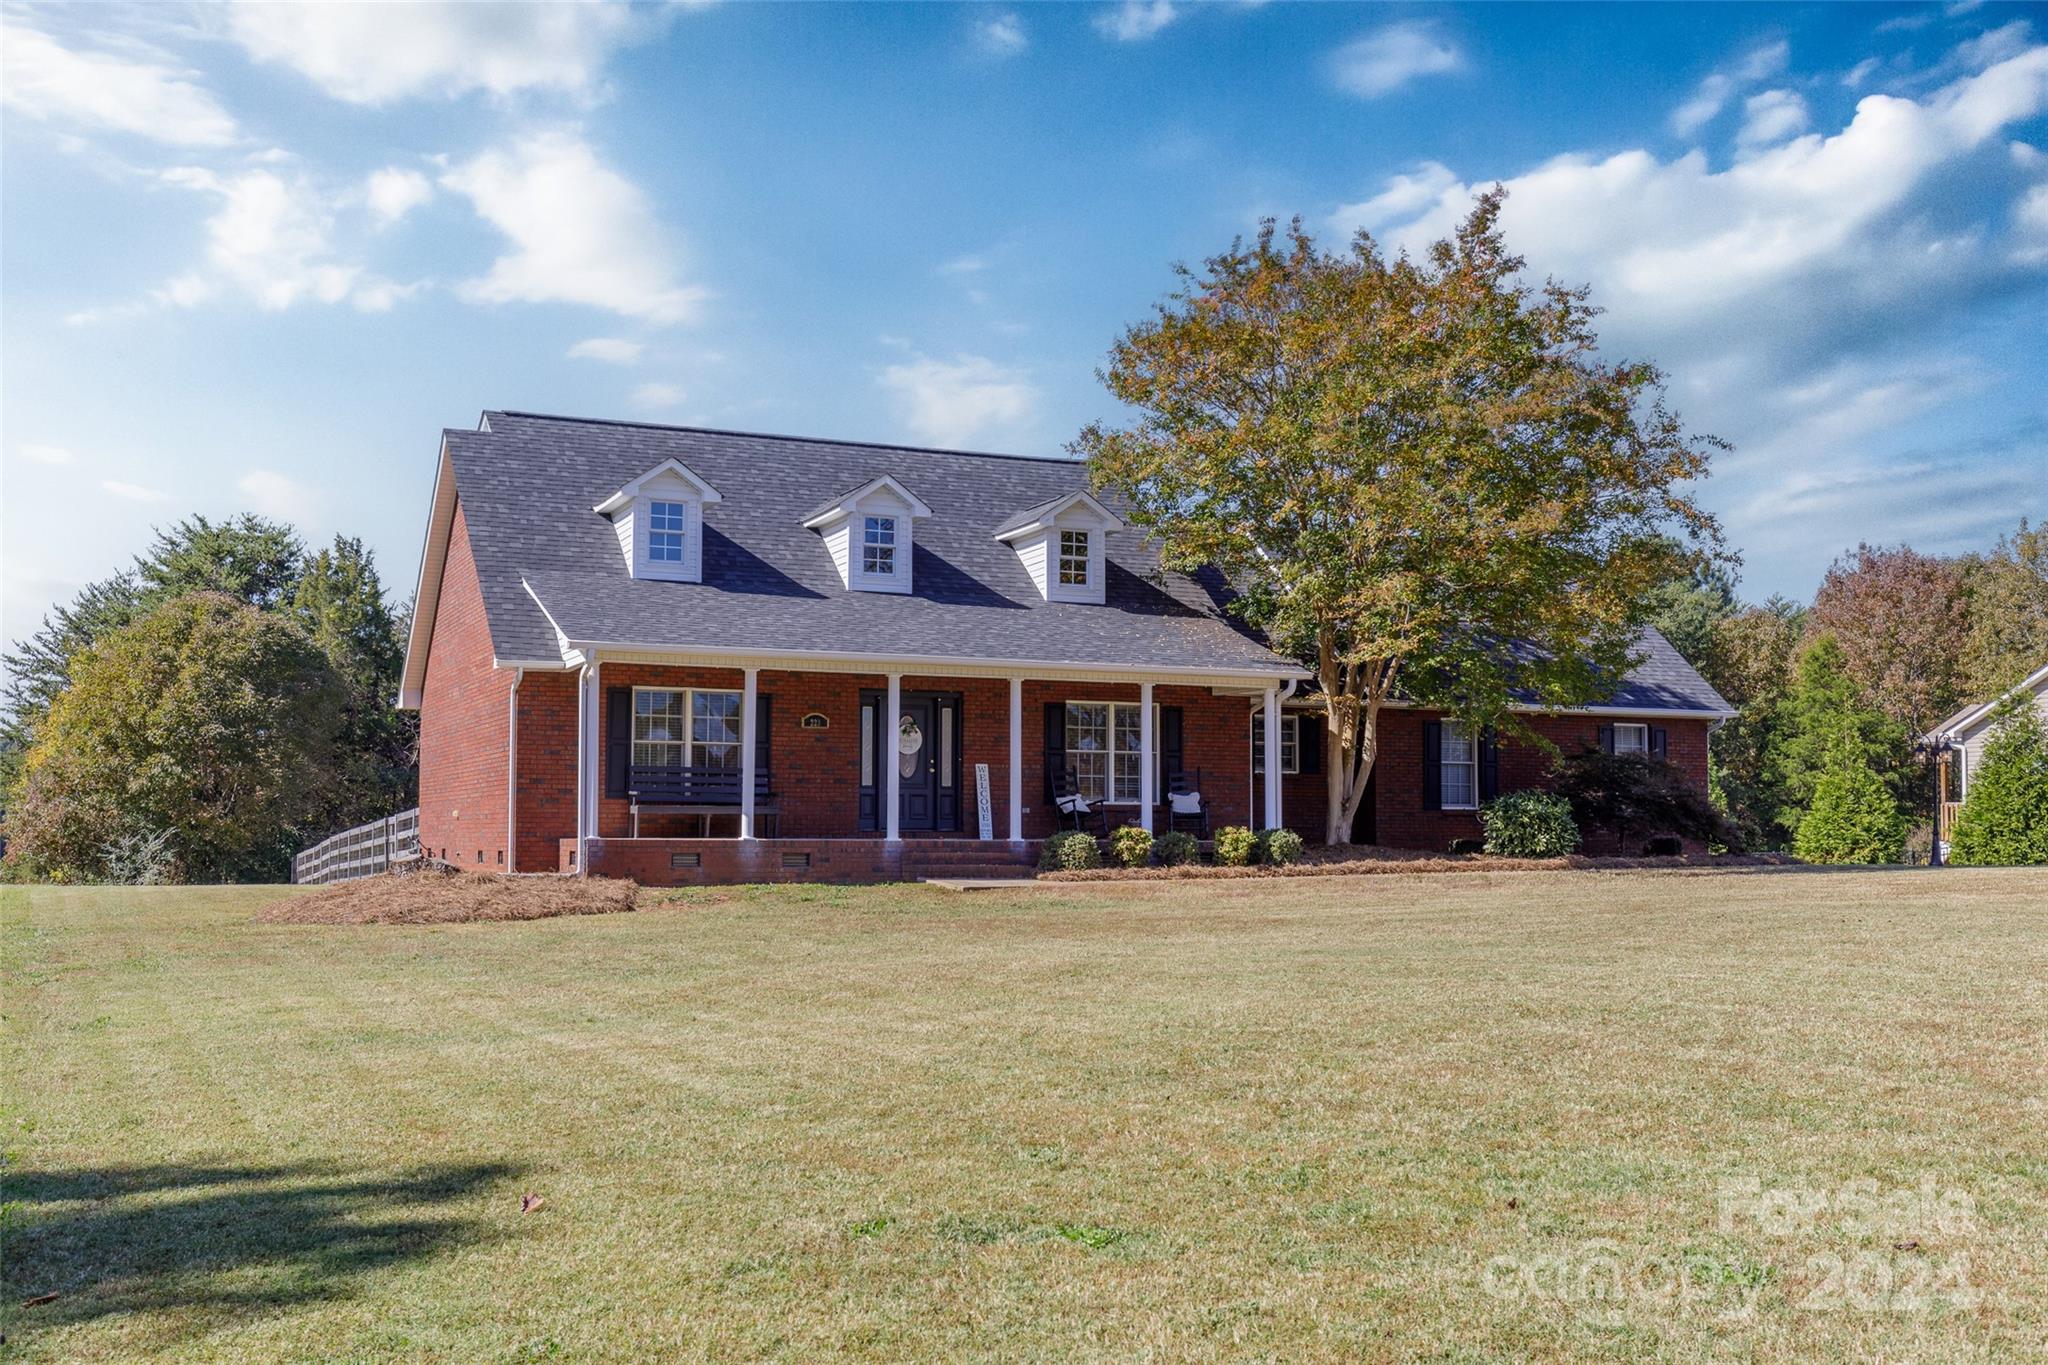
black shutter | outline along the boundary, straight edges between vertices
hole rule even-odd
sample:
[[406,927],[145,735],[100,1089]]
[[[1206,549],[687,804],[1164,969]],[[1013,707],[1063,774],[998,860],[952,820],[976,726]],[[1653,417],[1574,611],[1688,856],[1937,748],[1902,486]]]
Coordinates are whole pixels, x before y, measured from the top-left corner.
[[606,767],[604,790],[608,797],[621,798],[627,795],[632,748],[632,692],[630,688],[611,688],[607,690]]
[[1615,753],[1615,739],[1614,726],[1610,724],[1598,726],[1598,747],[1603,753],[1611,754]]
[[1065,704],[1061,702],[1047,702],[1044,707],[1044,747],[1045,799],[1049,803],[1055,798],[1060,781],[1064,774],[1065,738]]
[[1425,810],[1441,810],[1441,751],[1442,723],[1436,719],[1424,723],[1422,728],[1423,740],[1422,769],[1423,784],[1422,803]]
[[755,744],[756,785],[771,780],[772,769],[771,764],[772,745],[771,738],[772,695],[756,693]]
[[1498,793],[1498,741],[1496,732],[1490,728],[1481,733],[1478,755],[1478,776],[1479,798],[1482,803],[1492,800]]
[[1660,758],[1667,757],[1667,729],[1660,727],[1650,727],[1648,734],[1649,753]]
[[1184,773],[1183,709],[1177,706],[1161,706],[1159,720],[1162,771],[1167,784]]
[[1322,717],[1304,713],[1297,718],[1297,757],[1298,771],[1303,774],[1313,774],[1321,772],[1326,724]]

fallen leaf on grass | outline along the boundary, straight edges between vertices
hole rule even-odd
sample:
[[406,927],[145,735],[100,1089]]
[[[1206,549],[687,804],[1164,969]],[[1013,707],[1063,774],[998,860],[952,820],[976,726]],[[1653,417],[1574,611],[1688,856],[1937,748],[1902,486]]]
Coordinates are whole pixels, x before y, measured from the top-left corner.
[[56,1292],[52,1292],[26,1299],[21,1306],[27,1308],[43,1305],[56,1300],[60,1295]]
[[522,1194],[521,1203],[521,1214],[531,1213],[541,1208],[545,1202],[544,1197],[531,1193]]

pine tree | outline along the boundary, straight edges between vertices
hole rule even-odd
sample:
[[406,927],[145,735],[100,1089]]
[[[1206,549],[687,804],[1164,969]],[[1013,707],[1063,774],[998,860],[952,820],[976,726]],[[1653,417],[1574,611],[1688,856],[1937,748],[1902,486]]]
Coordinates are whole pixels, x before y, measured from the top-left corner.
[[1890,863],[1902,860],[1906,824],[1892,795],[1865,757],[1863,746],[1849,718],[1837,719],[1825,745],[1823,766],[1814,783],[1811,803],[1799,824],[1794,847],[1800,858],[1817,863]]
[[343,686],[345,699],[338,743],[338,769],[327,817],[331,824],[346,825],[387,815],[412,803],[417,715],[398,711],[394,705],[403,665],[404,642],[400,624],[386,602],[374,558],[359,539],[337,536],[332,545],[306,558],[294,590],[289,611],[327,657]]
[[1783,804],[1777,819],[1795,835],[1815,798],[1818,784],[1829,763],[1829,749],[1845,731],[1864,765],[1877,774],[1900,811],[1920,769],[1914,763],[1910,738],[1903,726],[1867,703],[1845,668],[1841,647],[1830,633],[1815,635],[1798,658],[1793,685],[1782,706],[1776,732],[1771,738],[1770,777]]
[[2048,734],[2038,710],[2018,697],[2001,706],[1977,769],[1970,775],[1966,799],[1952,836],[1950,860],[1957,865],[2048,865]]

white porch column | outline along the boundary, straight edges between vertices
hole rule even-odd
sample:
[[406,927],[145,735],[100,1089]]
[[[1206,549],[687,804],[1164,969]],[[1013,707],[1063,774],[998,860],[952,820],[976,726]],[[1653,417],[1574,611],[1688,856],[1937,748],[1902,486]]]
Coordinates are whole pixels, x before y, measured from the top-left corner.
[[599,665],[594,661],[581,668],[579,681],[578,808],[578,871],[583,872],[589,856],[585,841],[597,838],[600,785],[601,725],[601,694],[599,684]]
[[1264,781],[1264,829],[1277,829],[1281,821],[1281,795],[1280,718],[1279,695],[1277,688],[1267,688],[1263,701],[1263,744],[1265,764]]
[[1139,827],[1149,833],[1153,830],[1155,800],[1155,744],[1153,710],[1153,683],[1145,682],[1140,684],[1140,820]]
[[748,667],[743,670],[742,706],[741,713],[739,839],[748,840],[755,838],[757,691],[757,667]]
[[891,672],[887,677],[886,709],[881,734],[881,758],[884,769],[885,840],[892,843],[900,841],[900,781],[898,739],[901,720],[901,675]]
[[1013,843],[1021,842],[1023,837],[1022,810],[1023,779],[1022,774],[1022,706],[1023,678],[1013,676],[1009,681],[1008,829],[1008,838]]

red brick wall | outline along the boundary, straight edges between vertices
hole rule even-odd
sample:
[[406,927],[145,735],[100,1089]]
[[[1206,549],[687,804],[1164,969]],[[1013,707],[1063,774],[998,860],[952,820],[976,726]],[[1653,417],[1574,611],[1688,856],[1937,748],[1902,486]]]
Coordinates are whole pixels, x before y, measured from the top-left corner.
[[[781,815],[761,832],[795,839],[850,838],[859,834],[859,708],[862,691],[887,689],[883,675],[762,671],[756,680],[760,694],[773,697],[770,766]],[[576,687],[573,674],[528,674],[521,687],[518,769],[520,869],[537,870],[558,864],[558,840],[574,837]],[[1200,773],[1215,825],[1246,822],[1248,700],[1216,697],[1206,688],[1157,686],[1154,701],[1183,708],[1183,764]],[[958,692],[962,700],[959,738],[962,764],[961,823],[964,833],[975,831],[973,765],[989,764],[994,835],[1004,839],[1008,830],[1008,681],[1001,679],[904,676],[903,692]],[[1138,687],[1027,681],[1024,688],[1023,797],[1025,838],[1042,838],[1056,827],[1044,799],[1043,720],[1045,703],[1070,699],[1137,701]],[[636,686],[740,689],[740,670],[609,663],[600,670],[600,690]],[[599,817],[600,837],[621,839],[631,833],[630,806],[623,798],[602,798]],[[686,837],[699,832],[695,816],[643,816],[642,837]],[[806,731],[799,723],[811,711],[827,716],[827,729]],[[733,817],[714,819],[713,834],[733,834]]]
[[[1389,709],[1380,715],[1380,747],[1375,766],[1375,841],[1383,846],[1444,851],[1453,839],[1480,837],[1480,825],[1475,811],[1425,811],[1422,798],[1423,725],[1437,713]],[[1326,776],[1319,773],[1285,778],[1283,798],[1284,823],[1318,842],[1325,836]],[[1650,720],[1667,731],[1667,757],[1706,791],[1709,721],[1687,719]],[[1499,790],[1503,792],[1546,787],[1554,754],[1537,745],[1502,740],[1499,755]],[[1613,718],[1576,715],[1553,715],[1530,718],[1532,728],[1566,754],[1597,746],[1599,727]],[[1590,853],[1616,852],[1611,838],[1593,834],[1585,846]]]
[[[461,506],[457,503],[422,690],[419,775],[420,843],[427,854],[465,866],[501,870],[506,852],[506,742],[510,715],[506,698],[513,675],[495,670],[481,594]],[[552,848],[542,853],[538,866],[552,866]]]

